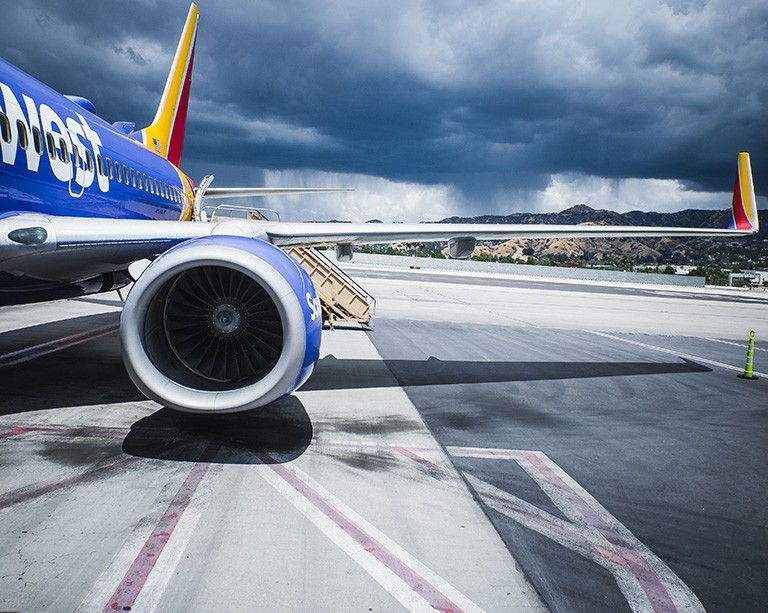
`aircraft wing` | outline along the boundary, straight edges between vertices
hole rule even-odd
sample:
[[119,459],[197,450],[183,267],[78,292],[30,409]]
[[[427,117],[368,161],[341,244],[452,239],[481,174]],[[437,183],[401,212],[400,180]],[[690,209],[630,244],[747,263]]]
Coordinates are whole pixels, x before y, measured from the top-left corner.
[[732,219],[728,229],[678,227],[636,226],[528,224],[407,224],[286,223],[268,222],[264,224],[264,230],[272,243],[281,246],[317,246],[327,244],[339,244],[449,241],[449,251],[452,242],[467,241],[465,247],[476,240],[558,238],[697,236],[730,236],[755,234],[759,229],[758,213],[748,153],[741,152],[739,157],[732,203]]
[[99,272],[124,270],[132,261],[158,256],[174,245],[194,238],[216,234],[242,236],[264,240],[280,247],[366,244],[379,243],[448,241],[452,257],[469,257],[476,240],[537,238],[737,236],[755,234],[758,230],[758,217],[748,155],[743,153],[740,157],[732,208],[732,220],[729,228],[706,228],[639,226],[527,224],[419,224],[278,222],[235,219],[219,222],[194,222],[67,217],[27,213],[12,214],[0,217],[0,271],[22,274],[42,275],[46,278],[73,279]]
[[441,241],[463,245],[463,251],[455,251],[453,257],[466,257],[477,240],[533,238],[548,238],[700,236],[734,236],[754,234],[758,226],[728,229],[642,226],[461,224],[403,224],[297,223],[232,220],[220,222],[178,222],[143,220],[125,220],[47,216],[36,214],[20,214],[0,220],[0,271],[40,274],[47,278],[77,278],[87,274],[123,269],[133,261],[157,256],[176,244],[195,238],[215,234],[225,234],[262,239],[281,247]]
[[647,226],[560,225],[542,224],[360,224],[338,223],[276,223],[266,223],[264,228],[271,242],[279,246],[316,246],[332,244],[356,244],[445,241],[457,238],[474,238],[478,240],[512,239],[622,237],[705,236],[727,236],[752,234],[751,230]]

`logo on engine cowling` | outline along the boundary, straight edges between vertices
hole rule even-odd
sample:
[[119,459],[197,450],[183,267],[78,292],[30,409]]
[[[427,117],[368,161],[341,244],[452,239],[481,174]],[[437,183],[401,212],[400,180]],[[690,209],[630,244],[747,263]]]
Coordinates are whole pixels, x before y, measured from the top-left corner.
[[320,299],[316,296],[312,296],[308,291],[306,294],[306,301],[308,306],[310,310],[310,316],[312,321],[316,320],[317,318],[321,317],[322,312]]

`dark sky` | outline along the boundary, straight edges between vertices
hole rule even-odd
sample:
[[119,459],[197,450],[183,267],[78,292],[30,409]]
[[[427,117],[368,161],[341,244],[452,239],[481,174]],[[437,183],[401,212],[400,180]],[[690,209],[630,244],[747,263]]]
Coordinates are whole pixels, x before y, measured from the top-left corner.
[[[751,151],[758,194],[768,192],[768,1],[714,2],[459,0],[369,2],[358,0],[202,1],[183,169],[197,181],[205,174],[216,174],[216,185],[355,186],[355,194],[266,199],[285,219],[432,220],[449,215],[562,209],[578,203],[621,211],[728,207],[737,152]],[[106,120],[132,120],[141,128],[153,117],[189,4],[165,0],[119,2],[112,0],[26,0],[6,5],[0,25],[0,55],[59,91],[89,97]]]

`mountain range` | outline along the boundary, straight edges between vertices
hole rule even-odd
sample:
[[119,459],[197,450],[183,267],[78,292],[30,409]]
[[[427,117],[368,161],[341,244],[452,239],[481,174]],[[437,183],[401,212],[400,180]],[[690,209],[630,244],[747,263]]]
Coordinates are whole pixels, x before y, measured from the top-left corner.
[[[704,237],[682,238],[648,238],[550,239],[490,241],[478,245],[474,256],[487,252],[494,258],[507,257],[525,259],[531,250],[534,258],[561,261],[577,260],[600,261],[622,255],[634,258],[638,263],[671,264],[699,264],[714,262],[724,265],[737,265],[743,268],[768,267],[768,211],[759,211],[761,231],[755,236],[726,240]],[[669,213],[634,211],[623,213],[591,208],[583,203],[557,213],[515,213],[507,215],[483,215],[472,217],[451,217],[440,220],[441,223],[516,224],[572,224],[629,225],[725,228],[731,219],[731,210],[706,210],[692,209]]]

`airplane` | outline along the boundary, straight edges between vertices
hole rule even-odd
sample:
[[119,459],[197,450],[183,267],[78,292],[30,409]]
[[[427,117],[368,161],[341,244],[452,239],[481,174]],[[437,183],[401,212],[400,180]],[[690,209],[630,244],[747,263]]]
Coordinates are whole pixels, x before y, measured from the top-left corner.
[[[479,239],[578,237],[741,236],[757,233],[759,221],[748,153],[739,154],[730,225],[725,229],[579,225],[290,223],[260,219],[208,220],[204,204],[210,200],[273,194],[331,191],[323,188],[216,188],[208,175],[197,186],[180,168],[198,22],[198,8],[191,5],[153,123],[141,130],[127,122],[109,123],[97,116],[93,103],[81,97],[61,95],[7,62],[0,62],[0,307],[74,297],[115,290],[134,282],[121,313],[120,330],[124,361],[131,378],[142,394],[171,409],[195,413],[230,413],[260,407],[295,391],[306,381],[319,358],[322,325],[321,306],[311,280],[297,262],[280,248],[334,246],[338,260],[351,260],[353,244],[447,240],[450,258],[468,258]],[[152,261],[141,274],[131,274],[132,264],[147,259]]]

